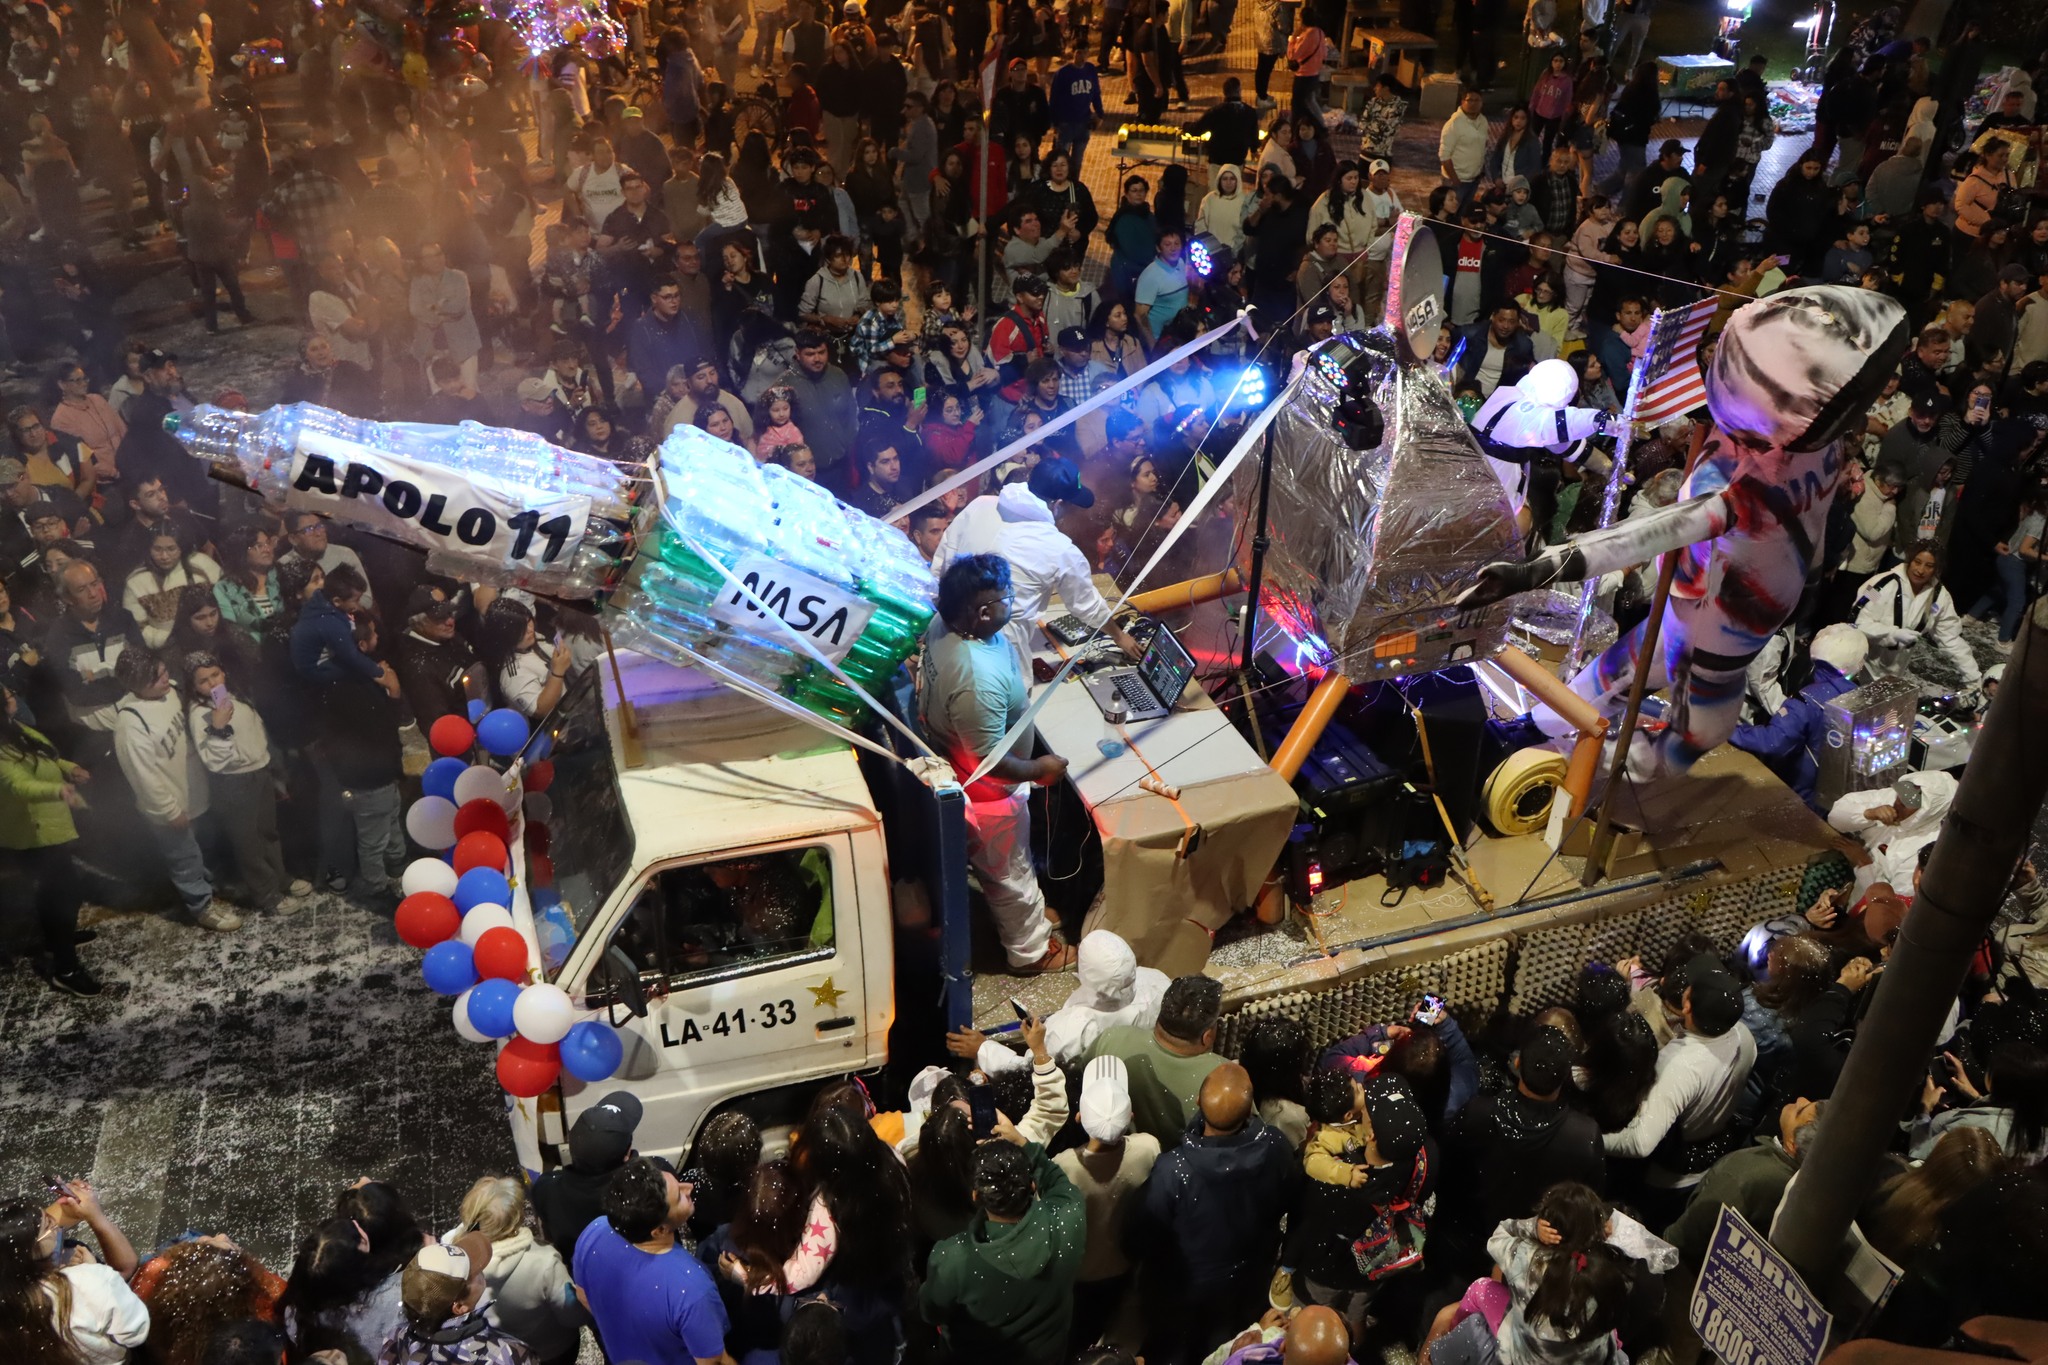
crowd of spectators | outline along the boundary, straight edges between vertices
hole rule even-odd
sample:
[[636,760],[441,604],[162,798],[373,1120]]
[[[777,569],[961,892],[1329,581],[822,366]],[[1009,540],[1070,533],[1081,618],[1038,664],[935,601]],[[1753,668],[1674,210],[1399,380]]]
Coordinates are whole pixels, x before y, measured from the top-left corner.
[[[1222,1055],[1217,981],[1138,969],[1126,943],[1101,930],[1083,940],[1078,989],[1047,1018],[1028,1017],[1010,1044],[965,1029],[946,1037],[951,1065],[926,1067],[904,1087],[828,1082],[786,1137],[737,1109],[711,1118],[678,1165],[640,1150],[677,1146],[626,1090],[600,1095],[568,1129],[566,1163],[530,1184],[486,1174],[436,1233],[389,1183],[358,1179],[303,1236],[283,1276],[235,1245],[231,1223],[138,1254],[82,1180],[0,1206],[0,1340],[13,1358],[115,1365],[128,1358],[179,1365],[569,1365],[590,1328],[611,1360],[647,1362],[1019,1362],[1023,1365],[1370,1360],[1403,1346],[1430,1362],[1618,1361],[1684,1345],[1683,1313],[1722,1208],[1765,1229],[1829,1120],[1829,1095],[1915,886],[1852,893],[1847,860],[1830,853],[1809,864],[1796,911],[1754,927],[1733,961],[1688,934],[1656,962],[1584,968],[1564,1005],[1467,1033],[1434,996],[1400,1019],[1318,1048],[1301,1022],[1280,1011],[1250,1017]],[[2048,1201],[2048,1053],[2036,965],[2001,941],[1972,975],[1925,1086],[1856,1215],[1863,1237],[1904,1272],[1871,1328],[1886,1339],[1934,1346],[1975,1313],[2028,1311]],[[2028,867],[2016,881],[2015,923],[2037,924],[2048,895]]]
[[[682,3],[628,15],[629,60],[568,45],[529,60],[503,18],[402,38],[402,82],[359,60],[376,27],[352,5],[132,5],[112,18],[26,2],[9,10],[21,187],[0,179],[0,318],[63,348],[39,400],[10,409],[0,496],[0,849],[58,989],[94,996],[78,905],[169,899],[217,933],[332,891],[387,912],[405,860],[403,734],[479,701],[544,715],[596,656],[592,622],[565,606],[429,574],[418,558],[213,485],[164,426],[193,405],[174,354],[125,336],[93,244],[175,231],[206,328],[255,317],[239,275],[259,237],[305,333],[282,396],[374,418],[495,421],[629,463],[688,423],[881,515],[1251,310],[1258,328],[1194,351],[902,523],[936,571],[946,646],[928,660],[919,717],[966,771],[1022,708],[1023,675],[1005,627],[1055,593],[1091,626],[1107,623],[1090,571],[1129,576],[1176,526],[1203,467],[1247,419],[1242,376],[1379,317],[1395,219],[1392,158],[1408,95],[1381,79],[1351,136],[1322,113],[1334,13],[1256,3],[1257,72],[1189,122],[1209,137],[1206,191],[1179,165],[1126,177],[1100,206],[1079,173],[1118,72],[1142,121],[1189,106],[1182,60],[1230,33],[1231,6],[938,3]],[[1828,865],[1729,962],[1702,941],[1585,974],[1570,1005],[1467,1036],[1433,1005],[1318,1052],[1298,1021],[1263,1015],[1224,1058],[1213,980],[1150,981],[1098,932],[1073,950],[1051,935],[1029,860],[1024,785],[1058,780],[1058,756],[1005,755],[975,797],[971,852],[1014,972],[1079,968],[1086,998],[1023,1030],[1024,1056],[972,1035],[885,1113],[853,1082],[821,1092],[785,1154],[736,1113],[708,1126],[686,1171],[635,1154],[637,1104],[611,1095],[569,1133],[570,1163],[532,1187],[485,1179],[439,1238],[377,1181],[345,1191],[281,1280],[218,1233],[137,1256],[83,1183],[0,1207],[0,1355],[60,1361],[548,1363],[573,1359],[587,1324],[616,1359],[1229,1361],[1333,1365],[1398,1340],[1436,1361],[1612,1361],[1666,1344],[1721,1205],[1764,1227],[1812,1139],[1951,790],[1927,773],[1829,812],[1881,854],[1862,877]],[[1581,371],[1580,403],[1617,411],[1653,312],[1717,292],[1724,310],[1803,281],[1885,290],[1906,304],[1918,337],[1842,479],[1812,595],[1738,740],[1799,776],[1817,693],[1931,643],[1969,691],[1983,682],[1958,618],[1990,616],[2007,643],[2039,582],[2041,433],[2048,428],[2048,219],[2028,196],[2035,114],[2030,80],[1965,120],[1988,55],[1973,24],[1939,49],[1878,16],[1852,28],[1827,69],[1813,143],[1773,187],[1756,181],[1775,136],[1761,58],[1721,85],[1699,141],[1652,144],[1662,100],[1642,46],[1650,0],[1626,1],[1533,73],[1526,103],[1488,112],[1497,64],[1475,43],[1468,92],[1440,131],[1425,210],[1445,263],[1445,379],[1470,404],[1552,356]],[[2031,929],[2048,899],[2023,867],[2015,919],[1974,970],[1863,1230],[1908,1271],[1878,1330],[1933,1345],[1970,1313],[2025,1304],[2048,1199],[2048,1057]],[[273,147],[254,84],[267,39],[289,54],[311,136]],[[1684,452],[1677,436],[1638,447],[1632,502],[1670,501]],[[1566,465],[1539,540],[1586,525],[1599,473]],[[529,121],[561,202],[547,204],[520,137]],[[976,76],[993,44],[1001,75],[985,108]],[[1283,55],[1294,83],[1284,112],[1270,86]]]

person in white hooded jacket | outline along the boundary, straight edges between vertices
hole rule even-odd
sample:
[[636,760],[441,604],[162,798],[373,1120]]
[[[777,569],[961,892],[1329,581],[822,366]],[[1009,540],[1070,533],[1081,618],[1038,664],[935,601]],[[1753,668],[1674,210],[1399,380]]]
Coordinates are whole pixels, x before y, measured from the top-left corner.
[[271,757],[263,721],[255,706],[232,694],[224,667],[212,653],[197,651],[185,655],[178,668],[190,701],[188,717],[193,748],[208,775],[209,794],[221,797],[213,804],[250,899],[265,912],[297,910],[313,889],[309,881],[290,879],[283,866],[276,815],[277,799],[270,773]]
[[194,923],[219,932],[240,928],[240,915],[213,900],[213,882],[195,835],[194,824],[209,811],[207,773],[188,735],[183,705],[174,691],[168,669],[156,654],[138,648],[125,651],[115,661],[115,678],[128,690],[116,705],[113,731],[116,757],[150,831],[169,866],[170,878]]
[[572,1365],[580,1351],[582,1327],[589,1319],[558,1251],[526,1226],[526,1199],[518,1181],[504,1175],[478,1178],[464,1197],[460,1209],[462,1225],[448,1236],[475,1231],[491,1239],[491,1255],[483,1276],[490,1295],[484,1311],[491,1324],[527,1345],[540,1365]]
[[[1139,966],[1129,943],[1113,932],[1099,929],[1087,932],[1078,948],[1077,975],[1079,984],[1045,1021],[1046,1044],[1054,1060],[1062,1067],[1077,1066],[1100,1034],[1108,1028],[1124,1025],[1148,1029],[1155,1025],[1169,978],[1156,969]],[[982,1070],[991,1075],[1025,1066],[1021,1053],[974,1032],[975,1047],[968,1053]]]
[[1871,641],[1870,668],[1880,675],[1896,675],[1904,672],[1903,657],[1924,635],[1948,658],[1960,675],[1964,690],[1975,690],[1981,682],[1980,668],[1962,636],[1960,617],[1946,589],[1939,584],[1938,546],[1924,539],[1911,546],[1903,563],[1864,582],[1855,604],[1853,622]]
[[1245,236],[1245,219],[1257,205],[1255,197],[1245,192],[1242,173],[1237,166],[1225,165],[1215,168],[1215,188],[1204,195],[1198,207],[1193,229],[1196,234],[1207,234],[1229,248],[1234,255],[1242,256]]
[[1902,777],[1889,787],[1851,792],[1839,797],[1826,816],[1833,829],[1859,837],[1872,857],[1870,864],[1857,870],[1853,896],[1860,897],[1873,883],[1886,882],[1902,895],[1911,895],[1919,849],[1934,841],[1957,790],[1957,780],[1946,772],[1926,771]]

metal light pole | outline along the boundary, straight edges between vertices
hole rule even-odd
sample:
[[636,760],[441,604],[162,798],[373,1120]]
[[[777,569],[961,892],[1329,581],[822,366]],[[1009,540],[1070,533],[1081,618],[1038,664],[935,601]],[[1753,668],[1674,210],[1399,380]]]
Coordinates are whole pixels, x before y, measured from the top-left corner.
[[1844,1235],[1860,1202],[1875,1185],[1878,1165],[1900,1120],[1918,1100],[1931,1047],[1967,973],[1968,963],[2000,907],[2048,787],[2048,599],[2039,599],[2030,609],[1913,902],[1844,1066],[1814,1144],[1777,1220],[1777,1248],[1817,1287],[1840,1263]]

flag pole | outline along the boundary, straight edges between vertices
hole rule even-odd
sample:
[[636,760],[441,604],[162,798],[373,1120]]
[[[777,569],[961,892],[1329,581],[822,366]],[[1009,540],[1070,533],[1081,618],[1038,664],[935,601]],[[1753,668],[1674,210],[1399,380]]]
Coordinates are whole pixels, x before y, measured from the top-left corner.
[[[1606,529],[1613,524],[1633,445],[1636,419],[1642,395],[1670,367],[1677,342],[1685,330],[1693,304],[1675,311],[1660,308],[1653,313],[1650,323],[1651,343],[1632,368],[1630,382],[1621,415],[1626,427],[1614,452],[1610,473],[1604,490],[1598,528]],[[1572,637],[1559,675],[1568,681],[1584,664],[1584,637],[1598,585],[1599,577],[1589,577],[1582,583]]]

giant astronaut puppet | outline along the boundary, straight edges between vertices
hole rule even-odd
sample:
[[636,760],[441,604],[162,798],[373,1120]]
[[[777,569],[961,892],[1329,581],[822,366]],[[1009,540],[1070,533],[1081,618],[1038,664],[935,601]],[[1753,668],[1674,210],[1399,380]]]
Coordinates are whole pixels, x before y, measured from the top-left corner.
[[[1648,686],[1673,689],[1668,727],[1657,737],[1636,734],[1628,766],[1638,778],[1680,772],[1729,737],[1738,721],[1747,664],[1794,611],[1820,552],[1828,512],[1843,466],[1842,437],[1853,429],[1911,343],[1906,313],[1900,303],[1876,292],[1827,285],[1787,291],[1746,305],[1730,318],[1705,379],[1713,428],[1677,503],[1547,549],[1522,564],[1490,564],[1458,605],[1481,605],[1536,586],[1600,575],[1683,549]],[[1574,677],[1572,687],[1610,715],[1621,711],[1639,666],[1646,621]]]

